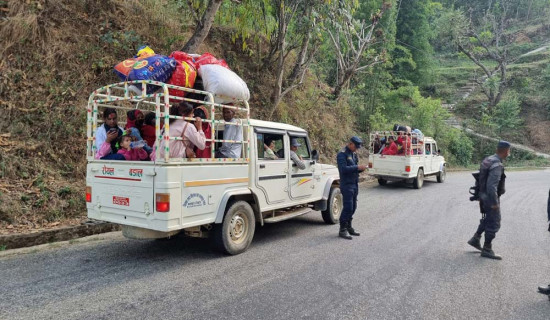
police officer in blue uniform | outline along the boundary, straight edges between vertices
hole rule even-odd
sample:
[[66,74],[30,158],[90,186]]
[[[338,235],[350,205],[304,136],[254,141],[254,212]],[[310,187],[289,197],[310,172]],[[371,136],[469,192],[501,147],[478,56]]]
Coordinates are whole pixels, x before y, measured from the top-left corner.
[[[505,178],[503,162],[510,154],[510,143],[505,141],[499,141],[497,148],[496,154],[485,158],[480,165],[479,184],[480,210],[482,214],[482,218],[475,234],[467,243],[481,251],[481,256],[492,259],[501,260],[501,256],[495,254],[492,248],[492,242],[500,228],[501,215],[500,212],[500,197],[505,191]],[[485,232],[485,241],[482,249],[480,241],[482,233]]]
[[361,148],[363,142],[359,137],[353,136],[348,143],[346,147],[339,152],[337,156],[337,161],[340,178],[340,188],[343,198],[343,209],[340,218],[340,225],[339,236],[346,239],[351,240],[353,236],[358,236],[360,235],[352,226],[352,219],[357,207],[358,185],[359,173],[365,171],[367,166],[358,164],[358,157],[356,153],[357,149]]
[[[546,286],[542,286],[538,287],[539,292],[550,296],[550,285]],[[549,225],[548,230],[550,233],[550,190],[549,193],[547,208],[548,219]]]

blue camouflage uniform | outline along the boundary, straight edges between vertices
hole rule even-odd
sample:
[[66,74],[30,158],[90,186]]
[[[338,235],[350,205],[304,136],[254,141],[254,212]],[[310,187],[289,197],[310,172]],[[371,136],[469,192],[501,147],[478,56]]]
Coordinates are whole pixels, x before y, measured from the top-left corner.
[[495,237],[500,228],[501,215],[500,212],[500,197],[505,191],[504,183],[505,181],[504,167],[501,159],[495,154],[484,159],[480,166],[480,173],[479,177],[480,189],[480,208],[483,215],[476,233],[480,235],[485,231],[485,240],[490,243]]
[[358,186],[359,174],[360,172],[358,168],[358,157],[356,153],[351,151],[347,146],[339,152],[337,156],[337,161],[340,178],[340,188],[343,198],[343,208],[340,219],[340,223],[347,223],[351,220],[357,207]]

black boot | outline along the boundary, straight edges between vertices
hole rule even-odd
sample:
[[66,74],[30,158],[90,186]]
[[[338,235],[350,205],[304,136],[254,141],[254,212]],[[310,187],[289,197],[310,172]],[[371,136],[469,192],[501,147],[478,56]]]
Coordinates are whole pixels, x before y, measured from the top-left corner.
[[484,257],[497,260],[502,260],[502,257],[499,255],[495,254],[493,250],[492,249],[492,245],[490,244],[485,243],[481,252],[481,257]]
[[482,251],[482,249],[480,241],[481,237],[476,234],[467,242],[467,243],[473,247],[481,251]]
[[352,226],[352,220],[350,220],[347,225],[347,231],[348,231],[350,235],[355,236],[360,236],[360,233],[355,231],[355,230]]
[[550,285],[546,286],[539,286],[538,289],[539,293],[547,295],[550,295]]
[[340,222],[339,238],[340,237],[341,237],[345,239],[352,240],[352,237],[349,235],[348,230],[348,223],[346,222]]

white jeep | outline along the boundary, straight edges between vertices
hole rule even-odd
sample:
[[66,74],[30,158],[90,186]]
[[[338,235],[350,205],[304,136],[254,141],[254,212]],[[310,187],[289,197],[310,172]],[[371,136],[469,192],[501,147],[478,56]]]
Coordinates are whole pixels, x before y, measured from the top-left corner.
[[[413,184],[414,189],[421,189],[423,185],[425,177],[434,175],[439,183],[443,183],[446,178],[446,163],[444,157],[441,156],[435,140],[415,133],[408,135],[402,132],[388,131],[383,132],[375,132],[370,134],[369,160],[368,169],[369,175],[374,176],[380,185],[386,185],[388,181],[405,181]],[[391,137],[397,138],[401,134],[405,146],[402,152],[396,155],[385,155],[381,153],[376,146],[376,143],[384,139]]]
[[[215,246],[229,254],[237,254],[245,251],[251,242],[255,231],[256,224],[274,223],[305,214],[313,210],[320,210],[324,221],[329,224],[337,224],[342,208],[342,198],[339,187],[339,175],[336,166],[318,163],[319,154],[312,149],[306,130],[291,125],[250,119],[248,101],[237,101],[232,105],[216,104],[212,93],[184,88],[153,81],[134,81],[109,85],[92,92],[89,99],[87,118],[87,159],[86,196],[88,217],[120,224],[126,237],[137,239],[167,238],[183,230],[187,236],[202,237],[213,237]],[[170,158],[167,151],[162,159],[156,149],[156,161],[121,161],[96,159],[95,131],[102,121],[98,117],[101,108],[109,107],[125,110],[138,109],[156,113],[156,129],[157,145],[162,140],[177,140],[182,138],[169,136],[168,130],[161,132],[161,117],[167,124],[170,118],[169,111],[171,104],[182,100],[202,104],[211,110],[209,119],[203,121],[212,125],[212,152],[210,158]],[[226,124],[220,116],[222,107],[231,108],[244,115],[236,123],[243,132],[243,140],[232,142],[242,144],[242,157],[235,159],[214,158],[214,152],[223,141],[223,129]],[[290,158],[290,144],[292,138],[301,144],[296,153],[303,158],[305,169],[299,169]],[[266,139],[274,142],[277,159],[268,159],[265,145]],[[181,98],[181,91],[204,95],[207,99],[203,101],[190,98]],[[141,87],[141,94],[133,94],[136,90],[130,86]],[[180,94],[169,95],[169,88],[171,93],[179,91]]]

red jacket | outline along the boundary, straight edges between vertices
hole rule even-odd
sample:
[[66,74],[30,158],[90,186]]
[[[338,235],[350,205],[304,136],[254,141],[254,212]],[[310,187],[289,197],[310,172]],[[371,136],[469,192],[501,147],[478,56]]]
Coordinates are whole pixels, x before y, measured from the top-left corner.
[[[195,148],[195,153],[197,158],[211,158],[211,142],[207,141],[206,144],[205,148],[202,150],[198,149],[200,148]],[[211,139],[212,133],[210,123],[203,123],[202,126],[206,139]]]
[[151,125],[144,124],[141,129],[141,133],[143,140],[145,140],[147,143],[149,147],[153,147],[156,137],[155,127]]
[[397,146],[395,142],[391,142],[390,145],[383,149],[385,150],[382,151],[382,155],[396,155],[398,151],[398,150]]

